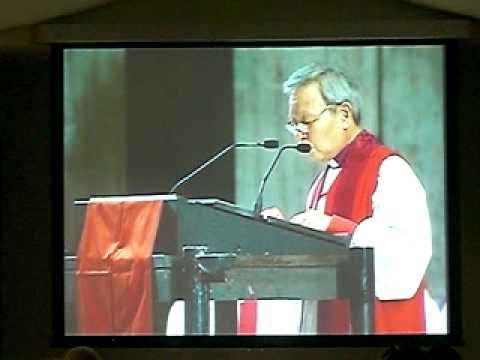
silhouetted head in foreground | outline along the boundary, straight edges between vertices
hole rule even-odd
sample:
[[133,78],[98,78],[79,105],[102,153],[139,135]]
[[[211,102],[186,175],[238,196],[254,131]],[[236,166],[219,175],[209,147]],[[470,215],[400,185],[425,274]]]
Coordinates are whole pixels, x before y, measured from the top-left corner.
[[80,347],[76,347],[71,349],[66,352],[63,358],[65,360],[102,360],[102,357],[93,349],[89,347],[81,346]]

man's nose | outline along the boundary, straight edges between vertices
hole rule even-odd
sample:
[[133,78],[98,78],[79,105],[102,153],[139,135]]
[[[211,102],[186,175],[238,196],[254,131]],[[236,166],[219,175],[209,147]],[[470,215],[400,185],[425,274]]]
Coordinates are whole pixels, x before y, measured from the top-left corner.
[[297,140],[297,141],[301,141],[309,139],[308,138],[308,133],[304,132],[297,132],[297,134],[295,136]]

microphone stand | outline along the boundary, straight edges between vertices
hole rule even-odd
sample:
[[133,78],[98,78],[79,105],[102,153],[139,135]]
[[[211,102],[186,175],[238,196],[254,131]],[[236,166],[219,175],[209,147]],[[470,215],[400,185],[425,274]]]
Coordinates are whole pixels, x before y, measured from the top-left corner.
[[271,149],[278,148],[279,145],[278,140],[272,139],[267,139],[262,142],[252,143],[235,143],[228,146],[223,149],[211,158],[195,169],[176,182],[170,190],[169,193],[170,194],[174,193],[176,189],[189,180],[205,168],[218,159],[234,148],[241,147],[262,147],[267,149]]
[[295,149],[300,152],[305,153],[310,152],[311,148],[310,144],[304,143],[300,143],[298,144],[288,144],[283,146],[278,150],[276,155],[265,173],[260,184],[258,194],[256,200],[254,204],[254,208],[253,213],[255,217],[259,217],[263,207],[263,194],[265,187],[267,181],[274,168],[278,161],[283,151],[287,149]]
[[236,147],[236,144],[231,144],[219,152],[213,157],[191,172],[175,183],[174,185],[169,192],[170,193],[174,193],[177,188],[194,176],[219,158],[229,151],[235,147]]

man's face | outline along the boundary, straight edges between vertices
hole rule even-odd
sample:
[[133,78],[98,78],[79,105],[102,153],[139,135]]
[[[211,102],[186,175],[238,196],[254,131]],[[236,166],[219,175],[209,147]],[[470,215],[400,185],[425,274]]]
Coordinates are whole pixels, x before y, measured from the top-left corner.
[[328,161],[338,154],[341,150],[349,141],[347,120],[349,115],[348,111],[344,111],[344,105],[327,105],[323,99],[316,83],[312,83],[300,87],[292,93],[289,99],[289,120],[298,124],[303,124],[306,131],[298,134],[297,139],[309,142],[312,146],[311,156],[315,159],[321,161]]

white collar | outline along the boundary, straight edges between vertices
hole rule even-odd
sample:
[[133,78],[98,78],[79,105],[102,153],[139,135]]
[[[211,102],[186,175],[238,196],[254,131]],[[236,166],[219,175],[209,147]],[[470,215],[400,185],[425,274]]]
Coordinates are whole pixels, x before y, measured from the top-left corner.
[[339,168],[340,168],[340,164],[334,159],[330,159],[327,163],[327,166],[330,168],[334,168],[332,169]]

